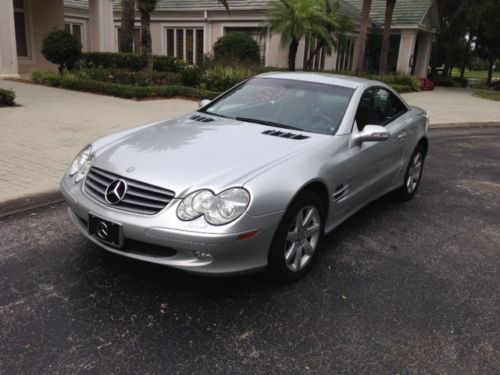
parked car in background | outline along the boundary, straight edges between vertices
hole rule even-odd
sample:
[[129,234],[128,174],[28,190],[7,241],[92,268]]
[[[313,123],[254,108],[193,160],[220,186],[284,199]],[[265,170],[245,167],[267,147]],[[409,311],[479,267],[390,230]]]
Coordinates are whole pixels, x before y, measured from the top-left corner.
[[200,109],[188,115],[120,132],[95,141],[79,153],[62,180],[61,185],[72,221],[91,240],[108,251],[139,260],[165,265],[204,275],[229,275],[264,270],[278,282],[292,282],[310,270],[324,236],[362,207],[393,190],[403,200],[412,199],[418,188],[428,147],[427,129],[429,116],[422,109],[411,107],[391,88],[380,82],[328,74],[302,73],[266,73],[246,81],[211,101],[202,101]]

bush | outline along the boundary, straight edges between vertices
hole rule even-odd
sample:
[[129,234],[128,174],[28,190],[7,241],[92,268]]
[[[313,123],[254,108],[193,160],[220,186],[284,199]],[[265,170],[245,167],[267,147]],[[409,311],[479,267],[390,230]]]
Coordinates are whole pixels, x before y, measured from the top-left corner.
[[153,58],[153,70],[160,72],[180,72],[186,68],[186,64],[181,60],[179,60],[173,57],[160,55],[154,55]]
[[201,81],[203,76],[202,72],[199,68],[195,67],[186,67],[185,69],[181,71],[181,80],[183,85],[188,86],[195,87],[199,85]]
[[11,106],[15,104],[15,93],[14,91],[0,88],[0,106]]
[[96,68],[83,68],[73,73],[80,78],[101,81],[105,82],[143,86],[158,85],[177,85],[181,83],[180,74],[171,72],[154,72],[142,71],[136,72],[120,69],[105,69],[101,67]]
[[219,93],[182,86],[175,85],[167,86],[140,86],[111,83],[87,79],[83,79],[71,74],[59,75],[49,72],[38,71],[31,74],[34,82],[51,86],[65,88],[80,91],[98,93],[132,99],[139,99],[155,97],[162,97],[166,98],[175,97],[183,97],[197,99],[211,99],[216,97]]
[[453,79],[439,75],[434,75],[431,79],[434,83],[436,86],[447,87],[459,87],[461,86],[459,82],[458,82]]
[[138,55],[131,53],[96,52],[88,52],[83,54],[83,58],[82,60],[84,67],[96,68],[101,67],[107,69],[125,69],[133,71],[138,71],[146,67],[147,62],[143,55]]
[[245,61],[259,62],[259,47],[255,40],[248,34],[241,32],[234,33],[230,33],[218,39],[214,45],[214,55],[216,61],[230,58],[234,58]]
[[221,65],[217,65],[211,69],[207,70],[205,74],[205,82],[209,90],[218,91],[225,91],[237,84],[253,76],[255,74],[249,69],[245,68],[225,66]]
[[42,48],[41,52],[48,61],[58,65],[58,69],[61,74],[66,69],[72,69],[80,58],[82,53],[81,54],[82,44],[68,32],[64,30],[55,30],[48,33],[43,39]]

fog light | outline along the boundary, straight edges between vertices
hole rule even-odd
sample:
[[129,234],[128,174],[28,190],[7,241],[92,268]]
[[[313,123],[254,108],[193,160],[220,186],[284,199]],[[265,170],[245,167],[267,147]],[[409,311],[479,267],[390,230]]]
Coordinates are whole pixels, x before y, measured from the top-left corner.
[[204,261],[211,261],[213,258],[211,254],[207,252],[200,251],[196,251],[194,254],[197,259]]

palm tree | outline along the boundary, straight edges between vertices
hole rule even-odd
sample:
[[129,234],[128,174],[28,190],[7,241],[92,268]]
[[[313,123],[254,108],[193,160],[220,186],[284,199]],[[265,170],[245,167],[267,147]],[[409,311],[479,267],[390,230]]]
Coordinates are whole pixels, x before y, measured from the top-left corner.
[[309,39],[309,41],[316,42],[316,46],[314,50],[309,53],[304,69],[311,70],[314,59],[322,49],[326,47],[329,54],[332,48],[336,48],[345,42],[345,32],[352,30],[352,23],[350,18],[346,16],[339,16],[338,12],[339,6],[338,2],[332,7],[329,1],[325,0],[325,10],[330,22],[325,25],[327,32],[323,34],[306,36],[306,40]]
[[282,46],[288,45],[288,66],[291,71],[295,71],[296,56],[300,40],[304,37],[310,35],[319,36],[326,41],[331,38],[328,28],[332,21],[325,11],[325,0],[281,0],[274,3],[267,14],[265,29],[269,34],[280,33]]
[[357,48],[356,64],[355,73],[358,74],[363,71],[364,67],[364,60],[366,44],[367,32],[369,21],[369,17],[371,8],[372,0],[363,0],[362,12],[360,24],[359,37]]
[[389,52],[390,40],[390,33],[392,22],[392,18],[396,2],[396,0],[386,0],[385,18],[383,35],[381,52],[379,66],[379,74],[386,74],[387,70]]
[[120,49],[119,47],[120,52],[133,52],[133,37],[135,18],[135,0],[121,0],[121,20],[120,41],[119,39]]

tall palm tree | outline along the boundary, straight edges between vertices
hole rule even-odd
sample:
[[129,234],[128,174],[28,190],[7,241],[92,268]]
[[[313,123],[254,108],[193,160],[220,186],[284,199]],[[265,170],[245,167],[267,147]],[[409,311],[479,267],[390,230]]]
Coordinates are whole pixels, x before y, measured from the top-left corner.
[[360,24],[359,36],[357,48],[355,73],[358,74],[363,71],[364,67],[364,60],[366,44],[367,32],[369,21],[369,17],[371,9],[372,0],[363,0],[362,12]]
[[308,70],[312,69],[312,65],[315,58],[323,48],[326,48],[329,54],[332,48],[338,48],[339,44],[342,45],[345,41],[345,32],[352,30],[352,23],[350,18],[346,16],[341,16],[338,14],[339,6],[338,2],[332,7],[329,1],[325,0],[325,8],[326,14],[329,18],[329,22],[325,24],[325,26],[328,32],[326,34],[312,35],[307,35],[305,40],[309,39],[309,41],[316,42],[316,47],[308,56],[304,68]]
[[288,66],[291,71],[295,70],[296,58],[298,48],[300,40],[307,35],[315,35],[327,40],[329,36],[327,25],[332,22],[326,13],[324,0],[279,0],[272,5],[267,14],[265,29],[269,34],[280,33],[282,46],[288,46]]
[[392,19],[395,6],[397,0],[386,0],[386,5],[384,27],[381,52],[379,66],[379,74],[385,74],[387,71],[389,53],[390,39],[390,32],[392,23]]
[[120,52],[133,52],[133,38],[135,18],[135,0],[121,0],[121,23],[120,38],[119,42],[120,48],[119,47]]

